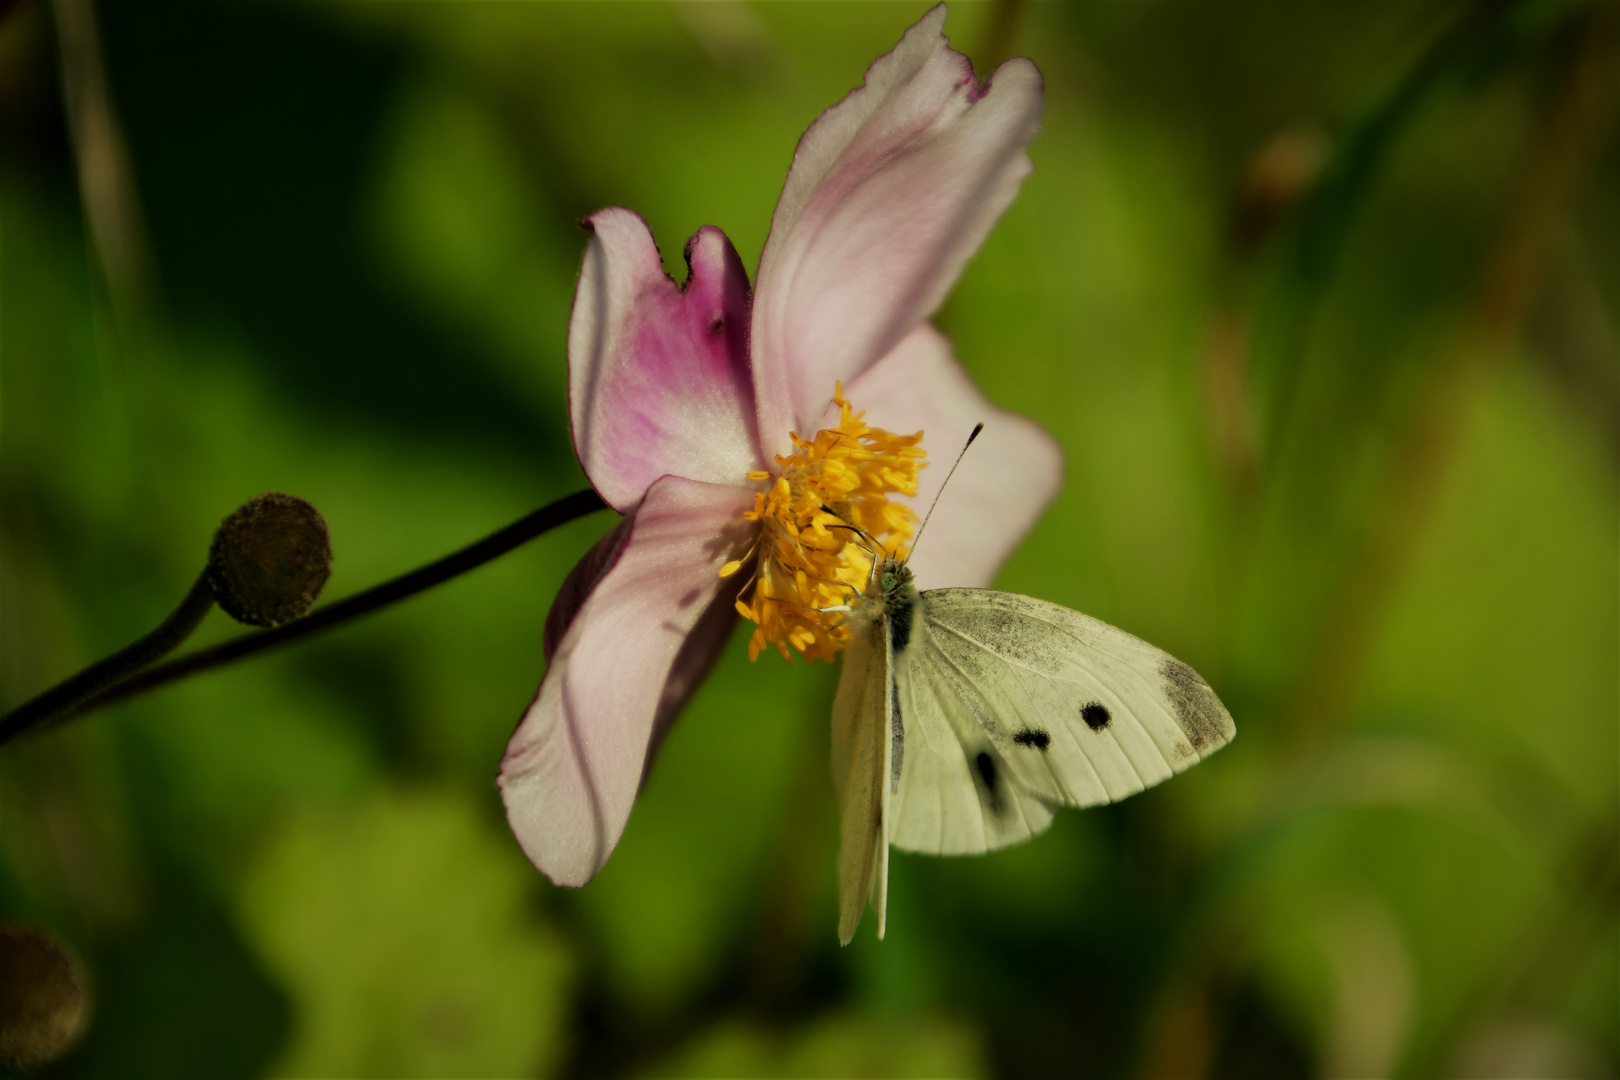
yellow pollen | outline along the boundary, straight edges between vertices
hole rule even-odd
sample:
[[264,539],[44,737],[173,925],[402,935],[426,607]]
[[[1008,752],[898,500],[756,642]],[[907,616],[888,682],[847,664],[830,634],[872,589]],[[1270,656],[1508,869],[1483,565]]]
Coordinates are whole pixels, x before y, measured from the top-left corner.
[[[869,548],[875,543],[887,554],[903,555],[902,546],[912,535],[917,519],[909,505],[889,500],[889,494],[916,495],[918,471],[927,453],[920,446],[923,432],[902,436],[867,426],[844,398],[839,383],[833,401],[840,409],[837,426],[819,431],[810,441],[790,432],[794,453],[776,456],[780,472],[749,471],[748,480],[771,482],[742,517],[760,526],[753,551],[758,563],[736,606],[740,614],[758,624],[748,645],[751,660],[771,644],[789,661],[795,649],[811,660],[830,660],[849,640],[842,613],[822,609],[845,606],[866,587],[873,556]],[[734,576],[744,560],[735,560],[721,568],[721,577]]]

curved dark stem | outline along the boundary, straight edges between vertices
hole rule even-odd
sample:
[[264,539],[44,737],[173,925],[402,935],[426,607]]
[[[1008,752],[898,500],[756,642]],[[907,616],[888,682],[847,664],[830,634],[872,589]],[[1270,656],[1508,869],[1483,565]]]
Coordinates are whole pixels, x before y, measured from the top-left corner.
[[[103,681],[93,692],[49,713],[33,708],[56,689],[29,702],[0,721],[0,745],[42,724],[65,721],[182,679],[332,627],[390,605],[471,570],[556,527],[606,507],[599,494],[588,488],[547,505],[480,541],[428,565],[278,627],[245,635],[146,670],[126,668],[138,672],[109,686]],[[122,652],[63,684],[63,688],[118,658]]]
[[214,604],[214,596],[205,573],[198,578],[177,609],[149,634],[26,702],[0,720],[0,745],[27,730],[60,716],[152,664],[178,647],[196,628]]

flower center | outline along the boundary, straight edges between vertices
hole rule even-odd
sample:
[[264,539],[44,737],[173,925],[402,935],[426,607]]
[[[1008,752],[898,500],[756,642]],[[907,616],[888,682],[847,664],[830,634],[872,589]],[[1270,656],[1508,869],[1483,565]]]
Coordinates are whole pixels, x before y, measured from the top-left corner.
[[[752,660],[769,644],[791,661],[790,646],[812,660],[829,660],[850,638],[841,613],[823,609],[845,607],[866,588],[875,543],[888,555],[902,555],[902,544],[911,537],[917,518],[910,506],[889,499],[891,493],[916,495],[918,471],[926,454],[919,444],[923,434],[899,435],[867,426],[844,398],[838,383],[833,401],[840,408],[839,423],[807,441],[790,432],[795,453],[776,456],[780,473],[749,472],[750,481],[772,481],[743,518],[760,526],[752,553],[758,557],[754,576],[736,604],[740,614],[758,624],[748,645]],[[722,578],[737,573],[747,556],[721,567]]]

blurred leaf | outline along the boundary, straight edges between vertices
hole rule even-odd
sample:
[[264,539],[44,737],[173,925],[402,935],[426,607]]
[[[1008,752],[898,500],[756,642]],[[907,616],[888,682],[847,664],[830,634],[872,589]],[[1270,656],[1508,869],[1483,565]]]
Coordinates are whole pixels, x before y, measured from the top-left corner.
[[970,1027],[935,1016],[888,1022],[856,1014],[831,1015],[789,1037],[743,1022],[728,1022],[702,1035],[650,1072],[649,1076],[764,1077],[972,1077],[989,1075],[980,1039]]
[[295,814],[262,853],[246,884],[244,915],[252,937],[269,965],[295,994],[294,1036],[276,1070],[281,1075],[434,1076],[514,1075],[543,1067],[561,1052],[570,968],[569,954],[555,932],[537,922],[527,902],[535,882],[511,843],[496,839],[469,802],[449,792],[420,791],[377,795],[349,814]]
[[1620,674],[1620,631],[1612,599],[1620,590],[1612,511],[1619,491],[1595,432],[1570,424],[1546,385],[1521,367],[1508,368],[1487,392],[1469,437],[1471,445],[1439,508],[1433,531],[1417,557],[1408,588],[1384,633],[1364,697],[1369,712],[1397,708],[1415,713],[1420,727],[1453,745],[1471,747],[1569,802],[1564,812],[1603,812],[1620,797],[1620,778],[1610,766],[1620,747],[1620,708],[1613,691]]

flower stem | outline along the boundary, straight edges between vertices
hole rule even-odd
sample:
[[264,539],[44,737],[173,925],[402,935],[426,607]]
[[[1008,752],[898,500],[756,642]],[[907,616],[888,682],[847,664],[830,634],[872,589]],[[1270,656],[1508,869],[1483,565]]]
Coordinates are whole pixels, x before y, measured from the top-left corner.
[[71,719],[157,688],[355,619],[470,571],[552,529],[607,506],[594,490],[586,489],[550,503],[476,543],[411,572],[275,628],[244,635],[155,667],[147,667],[186,639],[214,601],[204,579],[199,580],[175,614],[146,637],[12,711],[0,720],[0,746],[35,728]]
[[94,664],[21,705],[0,720],[0,745],[23,732],[63,715],[144,669],[174,650],[191,635],[214,605],[214,595],[205,573],[200,575],[177,609],[155,629],[132,644]]

